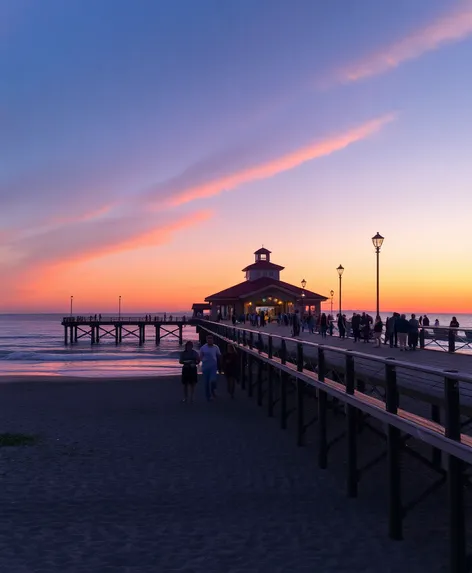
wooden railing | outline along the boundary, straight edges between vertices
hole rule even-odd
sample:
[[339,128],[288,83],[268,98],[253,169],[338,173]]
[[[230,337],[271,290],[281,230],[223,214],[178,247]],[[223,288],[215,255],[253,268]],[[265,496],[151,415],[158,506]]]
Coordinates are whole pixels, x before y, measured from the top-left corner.
[[[241,355],[241,385],[251,397],[256,392],[258,404],[262,406],[265,397],[268,416],[273,416],[275,407],[279,410],[281,428],[286,429],[288,418],[294,410],[297,416],[297,445],[303,445],[306,428],[304,400],[306,396],[315,397],[317,405],[316,426],[317,434],[318,466],[323,469],[327,467],[330,444],[327,435],[327,416],[329,399],[339,402],[344,406],[346,425],[344,434],[347,441],[347,495],[356,498],[360,472],[357,453],[358,429],[366,415],[380,422],[385,429],[386,448],[389,507],[389,536],[401,540],[403,533],[403,520],[405,513],[446,481],[449,494],[449,570],[462,573],[466,571],[465,513],[464,508],[465,464],[472,464],[472,437],[462,432],[463,422],[461,415],[462,403],[472,399],[472,375],[449,371],[343,349],[206,321],[197,321],[202,340],[207,333],[212,333],[223,346],[234,345]],[[440,481],[427,489],[413,502],[403,505],[401,494],[401,456],[405,450],[403,433],[431,447],[432,463],[441,476]],[[399,382],[399,377],[406,372],[431,380],[432,420],[399,405],[400,396],[405,389]],[[359,383],[366,363],[375,363],[382,373],[384,396],[376,397],[368,392],[364,382]],[[289,383],[295,387],[295,407],[288,409]],[[441,455],[446,456],[446,470],[442,468]],[[439,416],[441,407],[445,415],[442,425]],[[433,386],[438,391],[438,383],[443,388],[440,394],[433,392]],[[335,367],[329,364],[328,355],[337,363]]]

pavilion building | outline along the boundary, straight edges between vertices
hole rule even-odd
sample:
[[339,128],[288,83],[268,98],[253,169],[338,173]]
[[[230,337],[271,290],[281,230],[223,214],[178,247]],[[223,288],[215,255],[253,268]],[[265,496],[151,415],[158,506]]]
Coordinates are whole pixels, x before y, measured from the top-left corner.
[[291,313],[298,309],[301,313],[309,311],[313,314],[321,314],[321,303],[327,300],[327,297],[298,286],[293,285],[280,280],[280,272],[285,268],[270,261],[271,251],[262,247],[254,253],[256,261],[241,270],[245,273],[245,281],[206,297],[205,301],[211,305],[211,317],[216,318],[220,313],[225,318],[229,318],[234,314],[238,317],[243,314],[264,311],[270,315],[275,316],[280,313]]

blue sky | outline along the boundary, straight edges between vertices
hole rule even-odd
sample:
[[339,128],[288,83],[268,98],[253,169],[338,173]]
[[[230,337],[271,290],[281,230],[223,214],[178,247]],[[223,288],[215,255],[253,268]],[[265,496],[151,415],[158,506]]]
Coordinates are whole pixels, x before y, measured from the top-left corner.
[[[4,287],[4,308],[51,308],[77,286],[78,265],[96,264],[109,269],[109,287],[120,278],[117,263],[145,268],[157,261],[176,273],[175,260],[186,252],[195,278],[203,245],[223,261],[213,283],[190,282],[192,295],[166,290],[141,294],[150,303],[169,301],[181,305],[234,282],[253,251],[264,242],[287,268],[287,280],[309,273],[313,290],[330,290],[332,271],[342,258],[357,270],[352,277],[352,299],[364,300],[371,260],[370,237],[379,229],[390,241],[386,272],[394,301],[395,278],[404,268],[423,289],[433,282],[431,263],[448,275],[467,253],[472,167],[470,162],[472,115],[470,110],[472,38],[472,3],[468,0],[382,0],[316,2],[312,0],[137,0],[3,0],[0,4],[0,209],[0,263],[11,277]],[[281,159],[316,142],[322,145],[381,118],[379,126],[339,149],[305,158],[285,169]],[[62,263],[57,286],[45,292],[46,279]],[[441,280],[429,305],[449,286]],[[260,165],[269,165],[263,176],[251,177]],[[459,304],[463,310],[468,303],[465,284]],[[92,294],[84,287],[83,299],[90,302]],[[211,196],[201,196],[211,182]],[[192,198],[179,203],[182,194]]]

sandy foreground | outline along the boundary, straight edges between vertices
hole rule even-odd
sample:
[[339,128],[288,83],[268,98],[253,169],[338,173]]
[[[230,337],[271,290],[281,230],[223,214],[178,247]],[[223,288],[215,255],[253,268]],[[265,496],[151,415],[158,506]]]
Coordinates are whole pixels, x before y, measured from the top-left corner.
[[[426,502],[408,518],[403,543],[387,539],[386,469],[382,464],[373,468],[361,483],[359,500],[347,500],[345,493],[345,445],[330,450],[328,471],[317,468],[314,425],[306,448],[295,447],[295,418],[290,418],[288,431],[281,431],[278,418],[271,418],[238,388],[235,401],[226,396],[223,378],[219,382],[219,398],[207,404],[200,381],[197,386],[195,403],[181,403],[182,386],[178,377],[86,378],[48,376],[2,376],[0,380],[0,431],[38,437],[34,445],[0,448],[0,573],[286,573],[339,572],[390,573],[407,569],[419,573],[443,573],[444,569],[447,523],[440,493]],[[362,456],[368,461],[382,449],[384,443],[364,431]],[[423,470],[412,465],[405,479],[405,496],[412,497],[411,485],[425,486]],[[342,415],[329,420],[334,435],[344,428]]]

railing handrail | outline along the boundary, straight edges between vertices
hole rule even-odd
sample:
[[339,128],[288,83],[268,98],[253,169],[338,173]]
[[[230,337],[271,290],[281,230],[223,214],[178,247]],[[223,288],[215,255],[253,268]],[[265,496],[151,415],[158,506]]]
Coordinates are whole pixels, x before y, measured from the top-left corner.
[[122,317],[115,316],[113,317],[102,317],[101,319],[88,316],[78,317],[80,316],[67,316],[63,317],[62,321],[65,322],[115,322],[138,321],[151,323],[158,322],[184,322],[188,321],[193,317],[181,316],[173,317],[171,321],[168,316],[164,321],[164,318],[158,315],[151,315],[151,319],[146,319],[146,316]]
[[[251,332],[262,335],[284,340],[309,346],[315,349],[321,348],[328,351],[346,356],[347,355],[379,363],[384,365],[393,363],[398,367],[404,368],[410,370],[443,377],[446,371],[449,378],[460,381],[466,382],[472,384],[472,375],[458,372],[454,372],[447,369],[442,369],[429,366],[419,365],[399,360],[393,357],[383,357],[346,349],[293,338],[267,332],[262,332],[258,330],[249,329],[238,326],[226,325],[220,325],[229,329],[234,328],[242,331]],[[218,326],[219,323],[210,321],[210,323]],[[204,321],[204,325],[209,323],[209,321]]]

